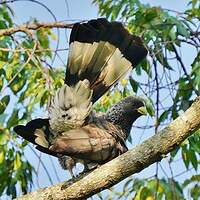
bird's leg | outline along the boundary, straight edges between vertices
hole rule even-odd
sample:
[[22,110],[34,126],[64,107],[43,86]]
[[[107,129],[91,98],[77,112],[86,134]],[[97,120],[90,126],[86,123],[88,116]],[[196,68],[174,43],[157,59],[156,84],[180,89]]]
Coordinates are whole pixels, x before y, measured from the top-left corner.
[[68,170],[70,174],[72,179],[74,179],[76,177],[73,172],[73,166],[72,168],[70,167],[69,166]]
[[82,172],[76,177],[74,177],[74,178],[67,181],[63,183],[62,187],[61,185],[61,190],[65,189],[74,183],[80,180],[91,172],[92,171],[88,171],[84,173]]
[[73,172],[73,167],[75,167],[76,163],[74,159],[72,157],[66,156],[60,156],[58,159],[60,164],[63,169],[68,170],[73,180],[75,177],[76,177]]

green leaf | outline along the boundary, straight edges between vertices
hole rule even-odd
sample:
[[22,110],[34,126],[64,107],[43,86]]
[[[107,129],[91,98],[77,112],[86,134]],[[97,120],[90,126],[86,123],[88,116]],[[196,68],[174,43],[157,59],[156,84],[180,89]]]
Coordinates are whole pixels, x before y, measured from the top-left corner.
[[148,60],[146,59],[144,59],[140,64],[142,68],[147,74],[151,79],[152,77],[152,75],[151,66]]
[[[196,183],[192,189],[191,187],[191,196],[193,199],[194,200],[199,200],[200,192],[200,186],[197,184]],[[200,180],[199,181],[200,183]]]
[[170,162],[172,162],[175,157],[180,149],[180,147],[177,147],[176,149],[170,152],[171,157],[170,158]]
[[0,92],[3,86],[3,78],[0,77]]
[[0,20],[0,29],[6,29],[7,27],[6,23],[4,22],[6,21]]
[[145,181],[142,179],[135,178],[137,179],[133,179],[133,188],[137,191],[138,190],[145,185]]
[[[3,68],[0,68],[0,76],[2,75],[6,76],[4,75],[6,74],[4,69]],[[0,66],[1,67],[1,64]]]
[[20,160],[21,157],[19,153],[20,152],[17,152],[15,157],[14,164],[14,170],[18,170],[21,166],[21,158]]
[[188,138],[190,146],[191,149],[200,154],[200,134],[199,133],[200,131],[198,130],[197,132],[190,137]]
[[18,114],[19,110],[14,110],[12,114],[8,120],[7,125],[8,128],[10,128],[17,124],[18,120]]
[[134,69],[135,69],[137,75],[141,75],[141,66],[137,65]]
[[157,17],[159,13],[160,9],[158,7],[155,7],[147,9],[146,14],[144,17],[145,17],[145,20],[147,23],[151,21]]
[[190,148],[188,152],[189,154],[189,158],[191,162],[191,163],[195,170],[197,170],[198,164],[197,158],[195,152],[191,149]]
[[153,200],[153,198],[150,197],[152,197],[154,196],[153,192],[148,188],[147,187],[143,187],[139,193],[139,197],[141,197],[138,199],[142,200],[146,200],[147,198],[151,199],[150,198],[152,199]]
[[11,96],[7,95],[3,97],[0,102],[0,114],[4,112],[10,101],[10,97]]
[[176,40],[176,31],[174,27],[172,28],[171,29],[169,33],[169,37],[170,35],[171,40]]
[[163,53],[163,49],[160,45],[156,44],[155,46],[155,50],[154,48],[155,55],[160,64],[164,67],[170,70],[174,70],[173,69],[169,64],[167,59],[164,55]]
[[187,187],[189,184],[197,182],[198,183],[199,182],[200,184],[200,175],[198,174],[196,175],[194,175],[188,179],[185,180],[183,184],[183,187]]
[[177,26],[177,33],[187,38],[189,38],[190,34],[182,23],[178,23]]
[[131,77],[129,77],[129,80],[132,88],[135,93],[137,93],[138,87],[138,82],[137,82]]
[[153,102],[151,98],[145,98],[145,104],[147,111],[151,117],[155,116],[154,106]]
[[40,100],[40,107],[44,106],[45,104],[45,102],[46,104],[49,96],[50,95],[48,90],[45,90],[44,94],[43,95]]
[[115,20],[117,17],[121,9],[121,7],[117,5],[115,7],[115,4],[112,8],[112,20]]
[[10,87],[15,95],[16,94],[24,87],[24,86],[26,82],[26,78],[21,76],[20,74],[19,76],[15,78],[15,80],[11,83]]
[[9,183],[6,191],[6,193],[8,196],[12,196],[14,199],[16,196],[16,189],[15,184],[17,183],[10,183],[10,185]]
[[[7,8],[6,10],[6,6],[3,11],[3,15],[4,19],[8,22],[9,26],[9,27],[13,26],[13,22],[11,16],[9,14]],[[12,12],[11,8],[8,10]],[[12,13],[11,12],[11,14],[12,14]]]
[[167,110],[163,112],[160,116],[158,120],[159,124],[162,122],[164,122],[168,117],[170,113],[170,110]]
[[185,145],[182,147],[182,155],[183,161],[187,169],[189,168],[189,163],[190,163],[188,151]]
[[4,162],[3,161],[5,160],[5,154],[2,150],[0,153],[0,164]]

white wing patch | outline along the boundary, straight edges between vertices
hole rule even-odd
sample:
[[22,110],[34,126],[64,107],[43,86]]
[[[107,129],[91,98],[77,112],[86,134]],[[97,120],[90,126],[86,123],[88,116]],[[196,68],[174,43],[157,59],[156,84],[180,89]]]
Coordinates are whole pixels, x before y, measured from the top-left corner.
[[116,80],[118,80],[123,77],[126,73],[132,69],[132,65],[131,62],[124,57],[123,56],[118,48],[117,48],[114,53],[106,64],[103,71],[101,73],[100,77],[102,76],[104,77],[104,81],[105,85],[109,86],[116,82]]
[[76,41],[74,41],[74,42],[70,44],[70,48],[69,52],[68,63],[67,67],[70,71],[70,74],[76,74],[79,76],[87,69],[88,72],[95,74],[95,72],[101,72],[99,78],[99,80],[103,80],[103,81],[107,87],[108,85],[108,87],[112,85],[118,80],[124,76],[127,72],[131,70],[132,66],[131,62],[125,58],[118,48],[108,42],[102,41],[98,42],[93,42],[92,44],[88,43],[83,43]]
[[108,42],[101,41],[99,42],[95,42],[91,44],[89,43],[83,43],[75,41],[76,42],[74,42],[70,44],[68,62],[67,67],[70,71],[70,74],[76,74],[80,75],[82,73],[86,70],[92,73],[102,71],[108,61],[115,51],[116,47],[112,45]]
[[56,95],[50,98],[48,107],[50,122],[50,126],[53,131],[58,132],[68,131],[68,130],[80,127],[84,124],[86,118],[90,113],[92,108],[92,104],[91,100],[92,96],[92,91],[89,87],[89,83],[86,79],[82,81],[80,81],[74,86],[69,86],[65,84],[59,89],[57,90]]

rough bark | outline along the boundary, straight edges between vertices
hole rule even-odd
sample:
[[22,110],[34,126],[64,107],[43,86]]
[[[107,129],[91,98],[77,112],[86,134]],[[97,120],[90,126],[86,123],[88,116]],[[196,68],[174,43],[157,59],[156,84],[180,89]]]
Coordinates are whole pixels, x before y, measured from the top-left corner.
[[74,183],[67,187],[64,187],[62,183],[45,188],[28,194],[18,198],[20,200],[26,199],[27,200],[32,199],[30,200],[37,199],[37,200],[44,199],[53,200],[60,199],[58,200],[71,199],[84,199],[114,185],[132,174],[139,172],[150,165],[157,161],[160,161],[163,157],[165,155],[174,149],[182,142],[193,133],[200,128],[200,97],[198,97],[189,109],[182,115],[172,122],[172,123],[157,134],[148,139],[141,144],[136,146],[135,148],[107,163],[103,165],[99,168],[95,170],[78,181]]

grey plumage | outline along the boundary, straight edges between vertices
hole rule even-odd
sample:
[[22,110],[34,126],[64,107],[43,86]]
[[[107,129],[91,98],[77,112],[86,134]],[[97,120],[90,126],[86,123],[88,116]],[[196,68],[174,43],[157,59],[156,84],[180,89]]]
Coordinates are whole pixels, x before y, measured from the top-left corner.
[[84,81],[80,81],[74,86],[69,87],[68,85],[64,84],[61,88],[57,90],[54,96],[50,97],[49,104],[48,103],[49,120],[50,126],[53,132],[58,133],[76,128],[81,127],[84,123],[86,118],[90,113],[92,109],[92,104],[91,100],[92,96],[92,91],[89,87],[89,82],[85,79]]
[[138,97],[130,96],[125,98],[118,103],[111,107],[107,112],[105,118],[113,124],[120,127],[126,135],[125,138],[125,140],[130,133],[133,122],[140,116],[141,116],[141,113],[136,110],[140,107],[144,106],[144,100]]

